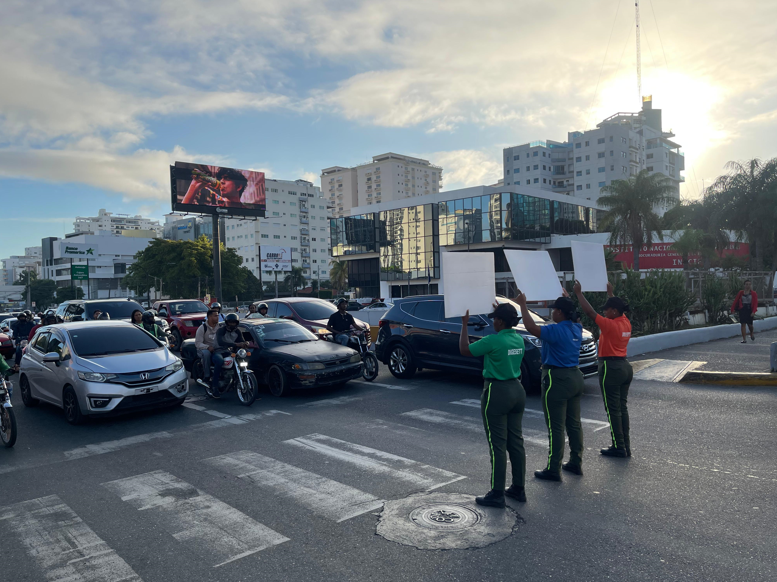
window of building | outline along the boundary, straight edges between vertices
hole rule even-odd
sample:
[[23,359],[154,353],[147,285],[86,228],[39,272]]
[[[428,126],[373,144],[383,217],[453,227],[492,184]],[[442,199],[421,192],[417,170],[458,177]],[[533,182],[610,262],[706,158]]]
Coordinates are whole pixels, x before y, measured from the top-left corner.
[[298,204],[294,201],[292,201],[288,204],[290,204],[290,206],[295,206]]
[[590,144],[590,142],[589,141],[585,141],[585,145],[587,148]]
[[273,238],[276,239],[280,239],[280,235],[273,235]]
[[610,155],[611,157],[614,156],[614,151],[612,150],[610,150]]
[[261,234],[261,238],[265,239],[269,238],[269,235],[267,234]]
[[526,185],[530,185],[531,181],[530,180],[526,180]]
[[547,179],[543,178],[543,184],[546,184],[547,183]]
[[533,164],[533,169],[536,170],[538,170],[539,166],[540,165],[536,164],[534,166]]
[[582,162],[582,158],[581,156],[577,156],[575,159],[575,161],[579,163],[580,162]]
[[514,170],[514,174],[520,173],[520,169],[519,168],[515,168]]
[[598,186],[601,188],[605,186],[606,184],[606,182],[599,182]]
[[585,157],[585,161],[590,161],[590,155],[586,155]]
[[576,186],[576,190],[579,191],[583,190],[582,189],[582,184],[581,186],[580,184]]
[[624,137],[621,138],[623,144],[626,144],[627,143],[627,139]]
[[275,216],[280,216],[280,213],[276,211],[274,211],[272,215]]
[[534,183],[539,183],[539,178],[534,178]]
[[508,174],[510,174],[510,170],[508,168],[506,171],[506,174],[510,175]]
[[605,152],[600,152],[597,154],[598,158],[604,158],[605,156]]
[[578,143],[575,143],[575,147],[576,149],[580,149],[582,145],[580,142],[576,142]]
[[293,236],[292,234],[291,239],[292,240],[298,240],[298,237],[297,236]]
[[[272,204],[279,204],[279,200],[274,199],[272,202],[274,203]],[[234,227],[235,226],[231,227],[234,228]]]
[[546,165],[543,165],[542,167],[543,171],[546,171]]
[[598,138],[597,143],[600,144],[604,144],[605,142],[605,138]]
[[613,142],[613,136],[610,136],[609,141],[612,142]]
[[585,170],[586,175],[590,175],[590,169],[591,168]]
[[297,214],[293,213],[292,214],[291,212],[290,217],[297,217]]
[[653,166],[649,166],[648,165],[647,170],[651,172],[655,170],[654,169]]
[[526,170],[527,172],[530,171],[531,167],[530,166],[526,166]]
[[538,153],[540,152],[537,151],[533,151],[532,154],[533,157],[538,157]]
[[514,157],[513,155],[513,160],[516,161],[518,161],[520,159],[520,155],[515,155]]
[[545,156],[546,158],[546,152],[544,151],[542,153],[544,158]]
[[598,173],[604,173],[606,168],[604,167],[599,167],[598,169]]
[[590,183],[588,184],[586,184],[586,189],[590,189],[591,187]]
[[576,176],[580,177],[581,175],[582,177],[582,170],[578,170],[577,172],[576,170]]
[[610,171],[614,171],[614,165],[611,165],[610,167]]
[[624,151],[620,152],[621,153],[621,157],[625,159],[626,157],[627,159],[627,155],[626,152],[622,152]]
[[653,159],[653,153],[650,153],[646,155],[647,159]]

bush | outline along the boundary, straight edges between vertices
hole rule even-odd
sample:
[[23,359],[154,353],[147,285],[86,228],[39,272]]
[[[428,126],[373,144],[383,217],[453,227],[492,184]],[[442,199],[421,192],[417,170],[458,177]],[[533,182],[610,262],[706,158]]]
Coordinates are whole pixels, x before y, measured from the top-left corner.
[[730,303],[729,299],[728,286],[721,278],[711,274],[704,275],[702,286],[702,303],[704,308],[708,313],[708,323],[714,324],[718,323],[728,323],[728,318],[727,313]]

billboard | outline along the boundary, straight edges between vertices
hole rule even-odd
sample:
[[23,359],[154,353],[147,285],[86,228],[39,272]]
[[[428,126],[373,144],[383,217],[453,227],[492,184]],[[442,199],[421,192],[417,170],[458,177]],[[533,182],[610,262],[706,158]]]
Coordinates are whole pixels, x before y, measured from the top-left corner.
[[82,265],[73,264],[71,267],[71,280],[89,280],[89,267],[86,265]]
[[261,269],[264,271],[292,271],[292,256],[290,247],[264,246],[263,244],[260,249],[260,257]]
[[97,258],[98,253],[98,249],[97,245],[80,244],[61,241],[60,244],[60,258],[79,258],[84,259],[93,258]]
[[[649,248],[645,245],[640,249],[640,269],[644,270],[657,269],[683,269],[682,256],[673,249],[673,242],[660,242],[652,244]],[[629,268],[633,268],[633,245],[628,245],[604,246],[616,252],[615,261],[621,262]],[[718,254],[723,257],[727,256],[746,257],[750,256],[750,248],[748,243],[731,242],[725,250]],[[689,266],[701,265],[702,259],[700,253],[689,253]]]
[[266,204],[265,173],[246,170],[176,161],[175,165],[170,167],[171,175],[172,210],[189,213],[231,216],[264,217]]

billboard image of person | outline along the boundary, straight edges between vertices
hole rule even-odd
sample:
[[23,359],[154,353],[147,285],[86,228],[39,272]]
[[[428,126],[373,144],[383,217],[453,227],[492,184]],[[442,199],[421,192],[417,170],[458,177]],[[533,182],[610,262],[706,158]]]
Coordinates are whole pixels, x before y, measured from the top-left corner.
[[177,162],[171,168],[171,175],[174,211],[263,217],[265,213],[265,176],[262,172],[182,162]]

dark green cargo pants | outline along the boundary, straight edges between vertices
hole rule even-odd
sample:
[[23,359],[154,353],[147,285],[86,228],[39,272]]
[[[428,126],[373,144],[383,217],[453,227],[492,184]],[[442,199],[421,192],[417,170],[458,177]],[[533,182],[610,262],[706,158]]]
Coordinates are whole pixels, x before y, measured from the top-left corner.
[[626,358],[620,359],[600,358],[598,369],[599,382],[607,415],[611,430],[612,446],[620,448],[630,448],[629,427],[629,418],[627,404],[628,391],[633,377],[633,368]]
[[525,452],[522,431],[522,421],[526,400],[525,390],[518,379],[503,381],[486,379],[481,397],[481,412],[489,446],[491,465],[491,489],[505,491],[507,457],[505,453],[509,453],[512,470],[512,484],[523,488],[525,481]]
[[584,377],[579,368],[551,368],[543,365],[542,370],[543,407],[549,434],[549,450],[547,470],[559,473],[564,454],[565,442],[564,434],[565,428],[569,439],[570,451],[570,462],[582,466],[583,442],[583,436],[580,418],[580,403],[584,388]]

